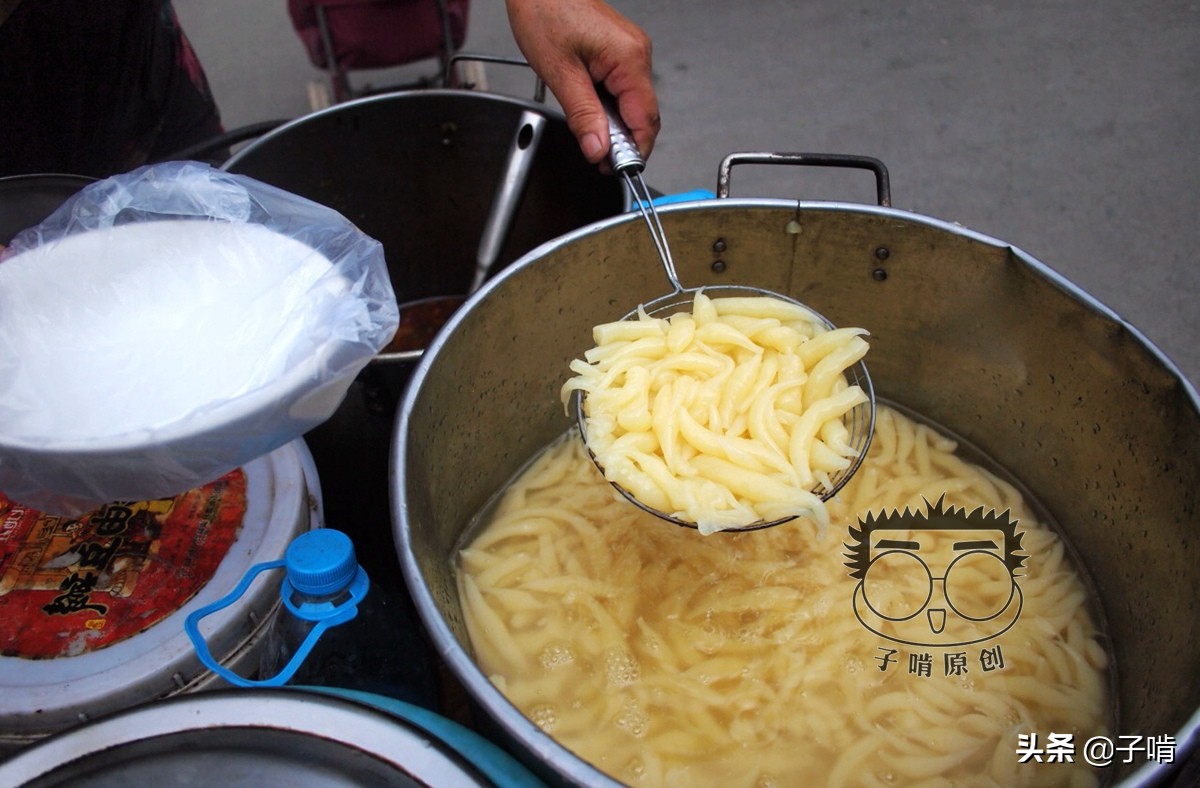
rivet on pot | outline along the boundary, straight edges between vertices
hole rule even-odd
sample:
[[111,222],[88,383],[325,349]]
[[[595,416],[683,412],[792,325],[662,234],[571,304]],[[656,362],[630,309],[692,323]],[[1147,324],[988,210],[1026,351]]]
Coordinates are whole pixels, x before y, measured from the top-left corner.
[[726,263],[722,260],[715,260],[711,266],[711,270],[716,273],[721,273],[725,271],[726,267]]
[[441,141],[444,146],[448,147],[453,144],[453,139],[457,131],[456,123],[447,121],[441,124],[440,130],[441,136]]
[[877,281],[881,282],[886,280],[888,276],[887,271],[882,268],[876,268],[872,273],[872,277]]
[[723,253],[727,248],[727,244],[723,238],[719,238],[713,243],[712,247],[713,251],[719,253]]
[[875,257],[880,261],[887,260],[890,256],[890,249],[881,246],[876,248],[874,252]]

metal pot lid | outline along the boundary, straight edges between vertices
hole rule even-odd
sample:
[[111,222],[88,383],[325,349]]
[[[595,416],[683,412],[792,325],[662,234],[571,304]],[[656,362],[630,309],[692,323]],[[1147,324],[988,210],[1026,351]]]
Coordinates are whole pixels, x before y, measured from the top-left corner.
[[95,786],[172,785],[262,786],[266,785],[344,786],[353,785],[491,785],[490,781],[461,753],[412,724],[371,706],[322,694],[290,690],[222,690],[179,696],[134,708],[54,735],[0,763],[0,785],[52,786],[86,784]]

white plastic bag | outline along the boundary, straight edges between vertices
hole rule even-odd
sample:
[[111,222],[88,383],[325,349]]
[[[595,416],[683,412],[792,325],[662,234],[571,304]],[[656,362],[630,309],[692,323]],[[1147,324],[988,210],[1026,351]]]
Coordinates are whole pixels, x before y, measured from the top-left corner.
[[88,185],[41,224],[18,234],[0,257],[0,491],[14,501],[50,514],[77,515],[108,502],[173,496],[214,479],[297,438],[333,415],[358,371],[394,336],[400,318],[381,246],[332,209],[257,181],[191,161],[152,165]]

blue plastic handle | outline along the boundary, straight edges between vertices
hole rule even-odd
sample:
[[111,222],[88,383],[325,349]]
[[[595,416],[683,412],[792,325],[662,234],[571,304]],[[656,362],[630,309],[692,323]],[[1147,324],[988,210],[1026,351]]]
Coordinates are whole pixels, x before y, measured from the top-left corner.
[[663,195],[654,199],[652,202],[656,207],[671,204],[696,200],[715,199],[716,195],[712,192],[704,189],[696,189],[690,191]]
[[360,566],[350,586],[350,600],[340,605],[329,603],[295,605],[290,598],[290,585],[285,579],[282,585],[284,603],[291,614],[315,624],[290,660],[275,676],[257,680],[249,679],[231,671],[214,658],[199,628],[199,623],[202,619],[231,605],[243,595],[257,576],[267,570],[284,568],[285,560],[277,560],[253,565],[229,594],[192,612],[185,620],[184,628],[202,664],[230,684],[240,687],[277,687],[286,684],[294,675],[325,631],[355,618],[361,602],[369,589],[369,578]]

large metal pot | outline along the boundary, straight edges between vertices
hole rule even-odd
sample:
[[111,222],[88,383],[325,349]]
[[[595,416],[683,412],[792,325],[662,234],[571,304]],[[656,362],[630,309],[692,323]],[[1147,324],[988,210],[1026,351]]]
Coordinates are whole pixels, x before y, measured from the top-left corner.
[[[782,292],[815,306],[837,324],[867,326],[871,332],[870,372],[877,392],[955,431],[1015,473],[1055,517],[1092,576],[1113,639],[1119,734],[1174,734],[1183,761],[1200,725],[1200,567],[1197,522],[1200,500],[1200,399],[1176,368],[1138,331],[1042,263],[1009,244],[933,218],[879,206],[731,198],[676,204],[660,212],[683,283],[690,285],[738,282]],[[644,225],[634,216],[605,220],[545,244],[521,259],[467,303],[426,353],[401,404],[392,454],[393,519],[397,546],[410,591],[440,653],[490,721],[554,782],[598,784],[608,779],[558,745],[514,709],[474,664],[453,577],[453,553],[472,518],[529,458],[569,426],[558,396],[570,360],[591,344],[591,328],[668,289]],[[1114,775],[1149,781],[1171,767],[1114,766]]]
[[[540,243],[624,210],[629,202],[618,180],[601,174],[583,158],[561,112],[538,102],[456,88],[394,92],[343,103],[284,124],[232,156],[223,169],[253,177],[334,208],[382,243],[403,319],[410,303],[427,297],[464,295],[471,285],[482,237],[503,194],[500,187],[513,170],[515,136],[526,112],[544,119],[540,139],[527,162],[503,232],[499,233],[493,269],[497,271]],[[322,477],[328,522],[349,531],[378,576],[401,587],[388,526],[387,453],[397,400],[421,352],[381,353],[363,370],[333,418],[306,436]]]

